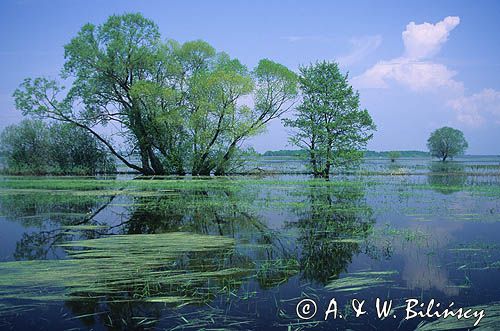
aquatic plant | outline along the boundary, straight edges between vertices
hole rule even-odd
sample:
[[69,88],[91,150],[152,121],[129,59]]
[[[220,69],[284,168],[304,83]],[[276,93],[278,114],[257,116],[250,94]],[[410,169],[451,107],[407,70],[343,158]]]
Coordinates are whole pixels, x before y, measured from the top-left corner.
[[117,235],[101,238],[71,242],[61,245],[68,250],[70,258],[62,260],[17,261],[0,263],[0,299],[21,299],[39,301],[55,301],[97,298],[105,302],[128,301],[139,300],[153,302],[161,302],[177,305],[190,302],[199,302],[218,293],[219,289],[238,279],[248,271],[236,266],[224,265],[224,256],[231,254],[234,241],[230,238],[181,233],[168,233],[145,235]]
[[337,279],[331,280],[326,286],[327,289],[334,290],[340,292],[356,292],[361,290],[365,290],[373,287],[390,285],[393,282],[390,277],[398,273],[395,271],[362,271],[364,272],[359,272],[348,274],[348,276]]

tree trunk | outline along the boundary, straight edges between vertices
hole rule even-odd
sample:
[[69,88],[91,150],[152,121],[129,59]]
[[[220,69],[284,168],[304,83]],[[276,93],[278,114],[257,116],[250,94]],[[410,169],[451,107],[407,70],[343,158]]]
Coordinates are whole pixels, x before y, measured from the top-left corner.
[[236,149],[236,146],[238,142],[237,140],[234,140],[229,147],[227,151],[224,155],[221,162],[218,165],[214,174],[218,176],[225,175],[227,171],[227,166],[234,153]]
[[321,177],[320,171],[319,171],[317,163],[315,145],[315,137],[314,134],[311,140],[310,153],[310,161],[313,172],[313,176],[316,178]]
[[149,147],[148,150],[148,154],[152,168],[153,168],[155,175],[165,175],[165,170],[162,164],[158,158],[154,153],[151,147]]
[[331,137],[328,137],[328,141],[326,157],[325,167],[323,170],[323,178],[329,179],[330,169],[331,165],[332,153],[332,146],[333,142]]
[[211,172],[211,169],[209,165],[205,162],[202,166],[198,172],[198,175],[203,176],[210,176]]
[[149,163],[149,159],[147,151],[146,151],[141,148],[140,149],[140,153],[142,168],[143,169],[142,173],[145,175],[154,175],[154,171],[153,170],[150,166]]
[[194,163],[191,174],[194,176],[209,176],[213,168],[214,167],[210,165],[210,159],[207,160],[208,159],[201,160],[195,161],[195,165]]
[[327,162],[324,169],[322,176],[324,178],[328,180],[329,180],[330,172],[330,168],[331,166],[329,161],[327,161]]

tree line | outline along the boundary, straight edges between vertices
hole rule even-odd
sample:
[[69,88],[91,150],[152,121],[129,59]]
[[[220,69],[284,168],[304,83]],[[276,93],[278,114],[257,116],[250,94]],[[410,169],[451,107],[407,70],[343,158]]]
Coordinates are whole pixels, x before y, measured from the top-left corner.
[[[206,42],[200,40],[181,43],[174,40],[163,41],[155,23],[139,14],[113,15],[102,25],[86,24],[65,47],[65,61],[59,80],[43,78],[27,78],[14,93],[16,108],[22,111],[23,115],[51,122],[64,123],[85,131],[126,166],[145,175],[179,174],[206,175],[223,175],[230,172],[243,152],[242,145],[246,139],[262,132],[269,121],[278,118],[291,109],[295,109],[295,120],[282,120],[296,132],[291,140],[299,146],[307,146],[310,151],[312,169],[316,176],[328,176],[330,168],[354,161],[362,155],[359,151],[371,137],[375,126],[367,111],[359,108],[359,96],[348,83],[347,75],[343,75],[335,62],[320,62],[302,67],[298,75],[283,65],[267,59],[260,60],[255,68],[250,70],[238,60],[223,52],[218,52]],[[103,133],[102,127],[112,127],[117,139]],[[131,162],[129,155],[140,156],[140,163]],[[63,86],[63,82],[71,82],[67,88]]]
[[[293,116],[282,119],[284,125],[293,131],[289,141],[306,151],[314,177],[328,177],[332,169],[353,165],[360,161],[376,127],[368,111],[360,106],[359,94],[349,83],[348,75],[341,72],[337,63],[324,61],[300,67],[297,74],[281,64],[267,59],[260,60],[255,68],[249,69],[238,60],[223,52],[218,52],[207,42],[199,40],[182,43],[169,39],[163,40],[155,23],[139,14],[112,15],[102,25],[86,24],[65,47],[65,62],[58,80],[41,77],[25,79],[14,93],[15,105],[25,116],[46,122],[23,123],[21,132],[28,132],[29,127],[56,132],[60,128],[72,131],[73,137],[54,132],[69,150],[81,149],[81,153],[100,155],[104,149],[131,169],[145,175],[185,174],[200,175],[224,175],[232,171],[245,151],[242,147],[245,140],[264,131],[267,123],[291,111]],[[14,153],[21,139],[11,126],[2,136],[2,149]],[[39,158],[32,158],[24,161],[11,157],[9,162],[23,164],[36,163]],[[84,158],[68,158],[77,168]],[[449,147],[444,158],[451,157],[456,151]],[[105,127],[111,127],[113,134],[103,135]],[[80,146],[76,139],[82,139],[90,148]],[[130,155],[139,155],[140,162],[131,161]],[[91,172],[100,167],[97,159]]]
[[[379,151],[367,150],[363,152],[364,157],[373,158],[390,158],[391,154],[395,152],[398,153],[397,157],[401,157],[405,158],[410,157],[429,157],[430,153],[429,152],[413,150],[389,151]],[[308,151],[303,149],[298,149],[292,150],[291,148],[286,150],[270,150],[261,154],[264,156],[283,156],[294,157],[307,158],[308,154]]]

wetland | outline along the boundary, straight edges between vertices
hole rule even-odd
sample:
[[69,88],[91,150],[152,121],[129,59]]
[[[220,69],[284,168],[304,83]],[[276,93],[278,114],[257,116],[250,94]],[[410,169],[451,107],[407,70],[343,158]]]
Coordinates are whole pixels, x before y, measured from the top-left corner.
[[[500,291],[497,282],[500,272],[500,170],[498,157],[463,157],[444,165],[426,158],[403,158],[394,163],[384,159],[366,159],[358,170],[333,175],[328,181],[304,174],[305,164],[294,158],[262,157],[249,163],[248,169],[260,169],[253,174],[220,177],[162,176],[150,177],[127,175],[92,177],[55,177],[1,176],[0,182],[0,329],[58,330],[77,329],[110,330],[130,329],[145,330],[234,330],[367,329],[434,330],[474,328],[474,320],[422,318],[404,319],[405,300],[436,301],[447,307],[453,301],[456,308],[485,309],[479,328],[493,327],[500,319]],[[373,305],[367,305],[367,313],[357,319],[349,303],[353,298],[374,302],[376,298],[393,301],[394,318],[378,319]],[[295,306],[304,298],[314,300],[318,306],[318,316],[307,320],[299,319]],[[344,318],[324,320],[322,314],[334,296]]]

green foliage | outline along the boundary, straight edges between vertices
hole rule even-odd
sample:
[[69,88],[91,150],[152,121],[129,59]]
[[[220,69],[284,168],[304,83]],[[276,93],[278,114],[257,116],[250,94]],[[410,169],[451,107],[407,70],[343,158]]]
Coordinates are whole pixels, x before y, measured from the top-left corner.
[[[182,174],[189,171],[194,175],[224,174],[234,166],[241,144],[249,137],[261,132],[268,121],[278,117],[290,108],[297,93],[296,89],[297,79],[294,73],[285,67],[269,60],[262,60],[252,72],[237,60],[224,53],[217,53],[214,48],[204,41],[192,41],[181,44],[172,40],[162,42],[157,25],[138,14],[112,15],[103,25],[86,24],[65,48],[65,62],[62,77],[71,80],[71,86],[66,95],[60,83],[43,78],[26,79],[14,94],[17,108],[27,115],[70,123],[85,129],[98,139],[120,160],[128,167],[147,175]],[[137,153],[140,157],[140,165],[132,163],[118,151],[109,138],[99,133],[97,128],[111,124],[122,129],[117,133],[126,138],[128,149],[126,153]],[[253,107],[245,106],[247,99],[253,97]]]
[[428,139],[427,144],[429,150],[432,156],[438,157],[444,162],[448,158],[452,158],[458,155],[462,155],[468,147],[468,144],[463,134],[460,130],[449,127],[443,127],[434,131],[433,131]]
[[39,120],[23,120],[20,124],[7,126],[0,135],[0,144],[2,152],[5,156],[7,165],[7,172],[11,173],[32,174],[81,174],[85,175],[111,171],[115,169],[114,160],[104,151],[104,147],[97,139],[81,128],[68,124],[62,124],[54,123],[49,125]]
[[397,151],[390,151],[388,154],[388,156],[391,161],[391,162],[395,162],[395,160],[399,158],[401,155],[401,153]]
[[308,150],[311,167],[315,176],[328,177],[331,167],[343,167],[357,163],[363,156],[362,150],[372,137],[372,133],[376,128],[367,110],[360,108],[359,93],[353,90],[348,81],[348,76],[341,73],[336,63],[320,62],[315,64],[300,68],[299,84],[302,95],[302,103],[298,106],[295,119],[284,119],[284,124],[295,129],[295,134],[290,141],[301,148]]

